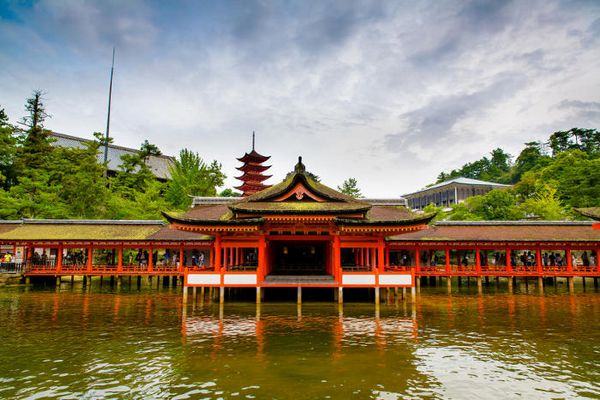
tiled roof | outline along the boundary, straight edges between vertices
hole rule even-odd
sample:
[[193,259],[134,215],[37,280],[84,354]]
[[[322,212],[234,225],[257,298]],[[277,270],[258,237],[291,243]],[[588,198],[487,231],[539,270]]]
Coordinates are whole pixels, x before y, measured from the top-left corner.
[[405,241],[535,241],[589,241],[600,242],[600,232],[591,229],[591,222],[537,221],[484,221],[480,222],[440,222],[429,228],[421,231],[394,236],[388,239],[400,242]]
[[591,207],[587,208],[579,208],[575,210],[580,213],[582,215],[595,220],[600,220],[600,207]]
[[[149,156],[146,163],[150,169],[157,178],[166,180],[170,178],[169,167],[173,160],[173,157],[163,155],[159,156]],[[110,144],[108,147],[108,169],[111,171],[118,171],[121,163],[121,156],[128,154],[136,154],[139,150]],[[56,146],[82,148],[92,140],[54,132],[53,132],[49,135],[56,140],[53,144]],[[99,162],[104,162],[104,147],[101,147],[98,157]]]
[[159,230],[148,237],[148,240],[159,241],[212,241],[213,237],[207,235],[203,235],[198,233],[179,230],[175,229],[165,226]]
[[495,188],[510,187],[511,185],[500,184],[498,183],[462,177],[451,179],[422,189],[418,191],[411,193],[403,195],[408,196],[423,192],[430,190],[435,189],[454,184],[459,184],[477,186],[490,186]]

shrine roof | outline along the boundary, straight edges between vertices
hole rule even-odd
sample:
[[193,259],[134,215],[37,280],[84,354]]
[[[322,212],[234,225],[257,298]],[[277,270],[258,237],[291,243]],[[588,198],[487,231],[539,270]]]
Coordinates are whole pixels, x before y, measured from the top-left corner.
[[519,242],[536,241],[558,241],[587,241],[600,242],[600,232],[591,229],[592,221],[573,222],[563,221],[482,221],[474,222],[452,221],[439,222],[427,229],[419,231],[390,237],[388,240],[400,242],[411,241],[490,241],[494,242],[501,241]]
[[577,208],[576,211],[582,215],[595,220],[600,220],[600,207],[590,207],[588,208]]
[[[36,240],[40,241],[55,240],[104,240],[113,241],[148,240],[154,234],[161,230],[166,224],[162,221],[140,221],[90,220],[20,220],[13,223],[6,223],[0,224],[0,241],[15,240]],[[4,229],[8,226],[13,229]]]
[[371,225],[390,224],[394,225],[413,224],[428,224],[435,215],[435,213],[421,214],[417,214],[412,212],[403,206],[372,206],[366,214],[365,219],[345,218],[341,217],[336,220],[341,225]]

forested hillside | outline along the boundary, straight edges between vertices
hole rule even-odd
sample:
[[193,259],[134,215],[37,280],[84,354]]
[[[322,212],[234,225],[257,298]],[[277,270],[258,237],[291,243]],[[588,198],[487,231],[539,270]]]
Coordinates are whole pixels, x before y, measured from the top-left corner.
[[[586,129],[574,128],[570,130],[555,132],[544,142],[528,142],[513,162],[511,155],[500,148],[493,150],[489,156],[464,165],[459,169],[441,173],[438,177],[438,182],[461,176],[515,185],[510,189],[494,190],[485,195],[470,198],[464,203],[456,205],[449,211],[440,211],[437,219],[464,220],[511,220],[529,218],[551,220],[580,218],[579,214],[573,211],[574,208],[593,207],[600,207],[600,132],[595,129]],[[426,210],[435,210],[434,206],[429,206]]]
[[[0,106],[0,219],[30,218],[155,219],[161,218],[161,211],[186,209],[191,201],[190,195],[212,196],[217,194],[217,188],[223,185],[225,177],[217,160],[206,164],[198,154],[188,150],[182,150],[172,166],[171,171],[172,180],[166,183],[158,182],[144,161],[148,156],[160,154],[160,149],[145,141],[136,155],[123,155],[119,170],[115,176],[106,177],[106,166],[98,162],[97,155],[105,143],[102,133],[95,133],[96,140],[81,149],[52,146],[49,131],[44,128],[44,122],[49,116],[44,107],[42,92],[36,91],[25,103],[25,117],[13,124]],[[225,194],[234,192],[228,190]]]

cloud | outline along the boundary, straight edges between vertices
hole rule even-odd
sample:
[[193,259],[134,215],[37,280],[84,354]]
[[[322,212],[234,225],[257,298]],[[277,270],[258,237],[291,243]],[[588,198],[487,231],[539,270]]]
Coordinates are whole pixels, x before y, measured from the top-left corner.
[[436,97],[424,106],[404,114],[400,117],[407,121],[405,129],[397,133],[388,135],[386,139],[386,144],[392,151],[405,147],[409,142],[424,145],[442,137],[447,136],[453,132],[458,122],[478,113],[480,113],[511,96],[512,96],[526,84],[527,80],[524,75],[503,75],[499,76],[489,85],[474,92],[454,95]]
[[[334,187],[350,176],[356,177],[367,196],[392,196],[424,186],[443,170],[457,167],[499,146],[516,155],[525,141],[542,139],[555,130],[600,125],[596,103],[600,102],[600,41],[596,41],[600,18],[597,2],[566,2],[559,0],[506,1],[422,2],[339,1],[305,2],[225,1],[218,2],[90,1],[43,1],[0,3],[0,102],[13,120],[22,116],[24,99],[36,87],[48,92],[47,108],[54,116],[47,127],[66,133],[85,136],[104,129],[111,47],[116,44],[117,56],[111,129],[118,144],[137,147],[146,138],[159,145],[165,154],[175,154],[185,146],[210,159],[219,159],[230,177],[235,174],[235,158],[247,150],[251,131],[256,129],[258,150],[272,155],[274,182],[285,175],[301,153],[312,170]],[[236,183],[229,177],[228,187]]]

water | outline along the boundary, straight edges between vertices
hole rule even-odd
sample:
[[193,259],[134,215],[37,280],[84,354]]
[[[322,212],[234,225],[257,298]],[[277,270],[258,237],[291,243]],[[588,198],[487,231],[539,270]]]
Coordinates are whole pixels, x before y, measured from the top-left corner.
[[172,398],[275,398],[279,399],[350,398],[445,398],[468,399],[493,398],[600,398],[600,293],[580,293],[572,296],[547,290],[545,295],[492,293],[479,296],[470,293],[448,295],[425,289],[414,309],[410,302],[382,306],[377,318],[373,304],[345,304],[342,313],[334,303],[306,303],[300,310],[292,303],[263,303],[258,314],[254,303],[226,303],[223,311],[215,304],[189,305],[184,313],[179,291],[122,291],[116,294],[106,287],[88,292],[74,289],[53,290],[14,288],[0,289],[0,398]]

